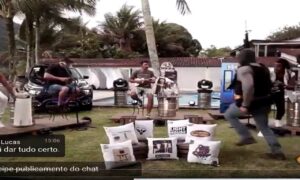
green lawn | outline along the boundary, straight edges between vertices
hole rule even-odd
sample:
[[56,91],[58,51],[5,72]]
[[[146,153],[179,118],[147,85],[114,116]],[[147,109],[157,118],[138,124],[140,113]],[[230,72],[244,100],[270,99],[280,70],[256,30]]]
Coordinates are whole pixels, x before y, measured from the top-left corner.
[[[288,160],[284,161],[279,161],[262,158],[262,155],[268,151],[268,147],[263,138],[256,137],[257,131],[252,131],[254,136],[258,140],[257,144],[242,147],[238,147],[233,144],[239,139],[236,134],[226,121],[220,120],[217,127],[216,134],[216,140],[222,140],[222,145],[219,158],[220,162],[220,167],[215,167],[198,164],[188,164],[185,159],[175,160],[151,161],[142,161],[143,177],[230,177],[300,177],[300,165],[296,163],[295,158],[300,155],[300,136],[292,136],[278,137],[287,156]],[[108,119],[116,113],[129,111],[129,109],[107,108],[95,108],[94,111],[81,113],[80,116],[88,116],[92,118],[92,125],[97,128],[91,128],[86,131],[77,131],[67,130],[53,132],[56,134],[64,134],[66,139],[66,152],[65,157],[59,158],[37,158],[1,157],[0,162],[33,161],[40,161],[77,162],[88,162],[103,161],[99,143],[109,143],[104,131],[103,126],[116,126]],[[167,137],[167,132],[166,127],[155,127],[155,137]],[[200,110],[180,110],[191,113]]]

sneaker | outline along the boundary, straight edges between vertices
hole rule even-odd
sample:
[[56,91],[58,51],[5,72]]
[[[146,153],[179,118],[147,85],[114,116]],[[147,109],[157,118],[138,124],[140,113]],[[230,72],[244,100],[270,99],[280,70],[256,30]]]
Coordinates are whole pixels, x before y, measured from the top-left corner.
[[286,160],[286,156],[282,153],[266,153],[265,156],[266,154],[267,158],[277,160]]
[[235,144],[237,145],[235,146],[241,146],[253,144],[258,142],[252,137],[250,138],[248,138],[241,140]]
[[264,137],[261,131],[258,131],[260,132],[256,135],[259,137]]
[[283,125],[282,126],[282,121],[280,120],[274,120],[274,126],[277,127],[282,127]]
[[0,128],[6,127],[5,126],[1,121],[0,123]]
[[147,113],[146,118],[150,118],[150,114],[148,114]]

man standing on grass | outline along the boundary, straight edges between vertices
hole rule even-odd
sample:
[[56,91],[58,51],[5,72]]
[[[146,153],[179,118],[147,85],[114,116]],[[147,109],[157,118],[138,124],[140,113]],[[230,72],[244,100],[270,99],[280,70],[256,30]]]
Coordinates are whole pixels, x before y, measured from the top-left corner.
[[237,146],[241,146],[256,143],[256,140],[252,136],[246,126],[241,123],[238,118],[240,116],[249,113],[253,115],[255,121],[257,126],[262,133],[269,146],[271,150],[271,153],[267,153],[267,156],[272,159],[285,160],[286,158],[281,149],[281,146],[278,141],[272,130],[268,127],[268,115],[270,111],[271,101],[270,95],[271,91],[272,84],[268,68],[261,64],[256,63],[255,52],[249,49],[245,49],[240,53],[238,58],[239,60],[240,66],[237,71],[237,76],[235,84],[235,99],[236,103],[231,104],[225,113],[225,119],[227,119],[236,130],[240,137],[240,141],[236,143]]
[[143,106],[142,101],[138,96],[138,94],[142,96],[144,95],[142,94],[146,94],[148,99],[147,108],[147,113],[146,117],[150,118],[150,114],[153,107],[153,97],[152,86],[151,84],[155,82],[155,77],[153,71],[150,71],[149,68],[149,62],[147,61],[142,61],[141,64],[141,69],[138,70],[133,73],[130,79],[131,84],[132,83],[136,83],[137,84],[136,91],[135,90],[131,92],[131,98],[135,100],[139,103],[139,107],[141,107]]

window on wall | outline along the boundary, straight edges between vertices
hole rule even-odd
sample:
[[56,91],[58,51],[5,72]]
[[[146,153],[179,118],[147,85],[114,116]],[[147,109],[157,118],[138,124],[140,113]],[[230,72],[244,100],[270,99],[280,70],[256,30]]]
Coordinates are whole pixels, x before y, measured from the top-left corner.
[[233,77],[233,71],[231,70],[226,70],[224,71],[223,82],[224,82],[223,85],[223,90],[225,91],[229,91],[228,88],[230,85],[232,81]]

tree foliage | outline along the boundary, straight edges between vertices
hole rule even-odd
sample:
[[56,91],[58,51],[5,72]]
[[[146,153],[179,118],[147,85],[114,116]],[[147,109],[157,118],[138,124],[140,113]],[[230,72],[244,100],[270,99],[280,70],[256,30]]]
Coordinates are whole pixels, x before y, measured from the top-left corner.
[[269,40],[280,41],[285,40],[289,40],[293,39],[298,38],[300,37],[300,22],[298,25],[290,26],[285,26],[270,34],[267,38]]
[[177,9],[179,10],[182,15],[185,15],[187,13],[191,13],[191,11],[186,1],[184,0],[176,0]]
[[[100,26],[101,38],[105,40],[109,45],[111,47],[115,49],[116,51],[115,57],[148,56],[148,52],[147,47],[146,38],[144,30],[145,27],[141,21],[140,11],[134,11],[132,7],[124,5],[115,15],[109,14],[111,13],[105,15],[105,20]],[[174,23],[168,23],[164,21],[162,22],[153,20],[153,26],[156,43],[157,50],[160,57],[169,57],[198,56],[198,55],[202,48],[198,40],[193,39],[190,33],[184,27]]]
[[201,56],[208,57],[220,58],[221,57],[227,57],[231,54],[229,53],[233,50],[229,47],[216,48],[214,45],[211,45],[210,48],[205,49],[202,53],[201,51]]
[[[6,31],[8,32],[9,42],[8,40],[9,47],[8,49],[10,53],[9,59],[9,63],[10,77],[15,75],[17,63],[18,63],[14,57],[16,53],[15,39],[15,35],[13,23],[13,18],[16,14],[20,14],[25,15],[22,31],[23,31],[18,38],[24,42],[26,42],[27,56],[27,62],[26,69],[33,65],[33,57],[37,60],[39,56],[40,44],[40,29],[42,24],[49,22],[62,22],[67,20],[62,16],[66,11],[83,12],[87,13],[89,15],[95,15],[96,11],[95,7],[96,3],[96,0],[33,0],[0,0],[0,18],[2,18],[7,22]],[[35,56],[33,56],[33,49],[35,49]]]
[[[70,19],[63,16],[64,10],[79,12],[83,11],[91,15],[95,15],[95,1],[81,0],[67,0],[63,1],[57,0],[13,0],[16,8],[20,13],[26,15],[20,27],[19,33],[16,37],[27,44],[31,44],[29,49],[33,52],[35,40],[35,35],[39,35],[38,39],[40,55],[44,52],[53,52],[53,54],[64,54],[71,57],[84,58],[95,58],[99,57],[108,58],[148,57],[148,53],[145,33],[143,19],[140,11],[131,6],[123,5],[121,9],[114,14],[110,13],[105,14],[105,19],[96,29],[88,29],[85,22],[80,18],[76,18]],[[202,48],[198,40],[194,39],[187,29],[180,25],[173,23],[161,22],[157,20],[153,21],[157,48],[160,57],[193,56],[197,56]],[[178,7],[181,13],[190,13],[189,7],[182,1],[177,1]],[[37,33],[35,27],[37,19],[39,22],[39,28]],[[29,55],[33,60],[33,53]]]
[[158,55],[161,57],[181,57],[194,56],[198,56],[198,55],[202,48],[201,45],[198,40],[193,39],[191,34],[182,26],[175,23],[168,23],[164,22],[154,21],[153,25],[154,29],[154,32],[158,51]]
[[131,46],[131,42],[134,37],[134,33],[140,29],[142,25],[140,11],[136,10],[135,11],[133,6],[127,6],[126,4],[122,6],[122,7],[115,15],[108,13],[104,15],[105,19],[105,21],[104,22],[100,24],[101,30],[101,35],[107,38],[110,38],[112,42],[114,42],[118,45],[121,50],[126,52],[130,52],[132,51]]

